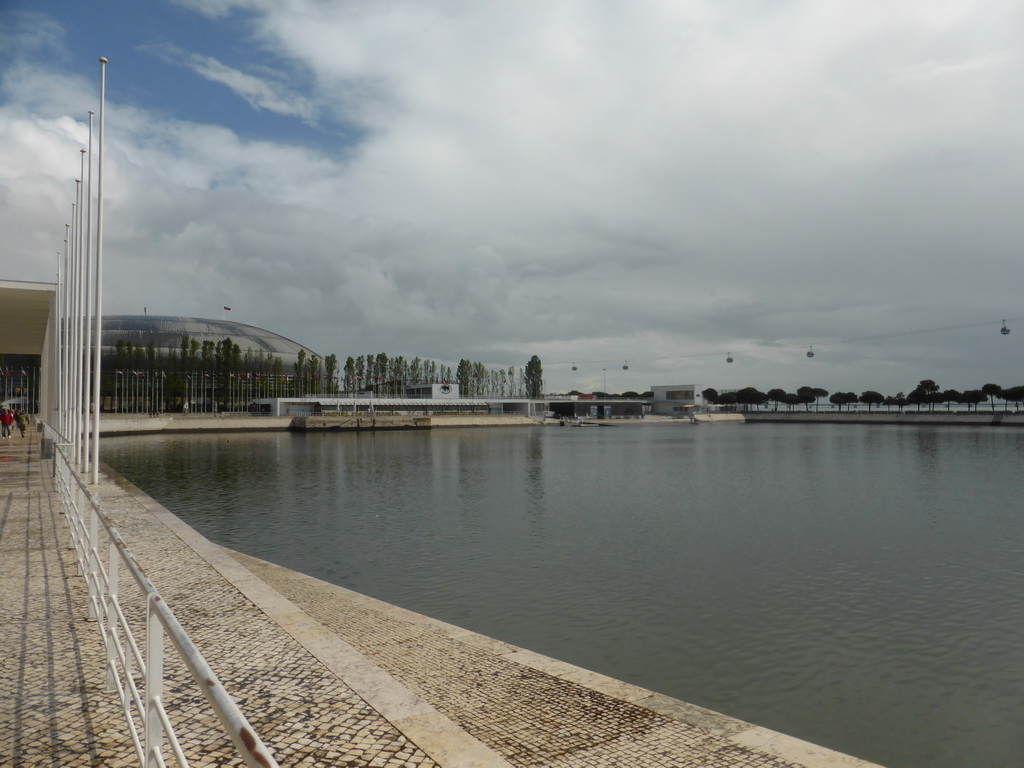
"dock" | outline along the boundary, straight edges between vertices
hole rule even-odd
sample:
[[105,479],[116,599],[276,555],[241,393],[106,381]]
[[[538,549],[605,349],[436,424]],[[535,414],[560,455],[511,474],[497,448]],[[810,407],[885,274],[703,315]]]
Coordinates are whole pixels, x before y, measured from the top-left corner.
[[[280,766],[368,766],[374,768],[594,768],[629,767],[869,768],[872,764],[468,631],[216,545],[119,476],[108,470],[91,489],[142,567]],[[94,621],[87,619],[87,596],[51,476],[52,462],[42,458],[39,434],[0,440],[0,673],[0,766],[132,766],[138,762],[115,696],[104,688],[103,647]],[[191,766],[242,765],[232,745],[183,670],[167,662],[165,702]],[[130,587],[124,586],[120,601],[131,606]]]

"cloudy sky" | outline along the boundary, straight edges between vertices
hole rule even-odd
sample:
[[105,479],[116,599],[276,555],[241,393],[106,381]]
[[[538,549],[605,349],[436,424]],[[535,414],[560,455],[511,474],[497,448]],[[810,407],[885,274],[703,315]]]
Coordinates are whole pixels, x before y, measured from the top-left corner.
[[1024,307],[1020,253],[1024,243],[1024,5],[1017,0],[698,0],[461,2],[410,0],[0,0],[0,264],[3,279],[53,281],[88,131],[88,111],[99,109],[100,55],[108,58],[105,132],[104,313],[221,316],[276,331],[324,354],[420,355],[454,365],[463,357],[499,368],[541,356],[548,390],[644,390],[656,384],[897,392],[930,377],[946,389],[1023,384]]

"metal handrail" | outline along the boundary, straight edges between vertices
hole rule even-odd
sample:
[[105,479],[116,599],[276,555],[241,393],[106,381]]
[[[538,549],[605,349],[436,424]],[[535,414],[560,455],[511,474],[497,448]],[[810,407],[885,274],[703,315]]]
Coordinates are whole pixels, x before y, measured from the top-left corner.
[[[253,768],[278,768],[278,765],[137,562],[111,520],[102,511],[98,501],[88,488],[65,450],[69,443],[47,423],[43,438],[53,441],[54,477],[62,509],[67,518],[80,569],[88,588],[88,617],[96,622],[106,651],[106,689],[117,694],[139,762],[145,768],[163,767],[165,743],[179,765],[187,768],[188,763],[169,718],[163,697],[163,658],[165,633],[247,765]],[[125,567],[145,597],[145,636],[141,649],[119,603],[119,567]],[[105,533],[109,543],[106,563],[100,554],[100,532]]]

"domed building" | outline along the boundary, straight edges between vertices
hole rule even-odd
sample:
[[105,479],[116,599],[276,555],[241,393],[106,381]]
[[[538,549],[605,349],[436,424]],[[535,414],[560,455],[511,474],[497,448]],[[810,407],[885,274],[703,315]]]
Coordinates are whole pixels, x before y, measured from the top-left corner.
[[103,317],[102,344],[104,353],[114,354],[119,340],[138,348],[146,348],[152,340],[159,357],[167,358],[171,350],[179,353],[183,336],[196,341],[201,347],[205,340],[217,344],[228,338],[244,353],[248,351],[257,354],[262,351],[264,356],[279,357],[284,365],[292,366],[301,350],[309,357],[316,353],[299,343],[267,330],[231,321],[177,316],[117,315]]

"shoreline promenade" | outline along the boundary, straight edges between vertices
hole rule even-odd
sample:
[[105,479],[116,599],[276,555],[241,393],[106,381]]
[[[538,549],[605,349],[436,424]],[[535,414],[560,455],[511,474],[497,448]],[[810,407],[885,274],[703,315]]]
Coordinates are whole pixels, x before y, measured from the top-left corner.
[[[391,605],[227,549],[210,542],[115,473],[106,472],[93,490],[131,551],[281,766],[370,766],[374,768],[602,768],[614,766],[785,768],[869,768],[869,763],[678,701]],[[0,698],[0,766],[129,766],[137,762],[115,695],[104,690],[103,651],[95,623],[86,619],[87,598],[59,502],[50,484],[51,463],[40,458],[39,434],[35,432],[0,443],[0,682],[7,694]],[[167,659],[165,702],[191,766],[243,764],[186,671]],[[138,622],[144,610],[126,583],[120,597],[130,621]]]

